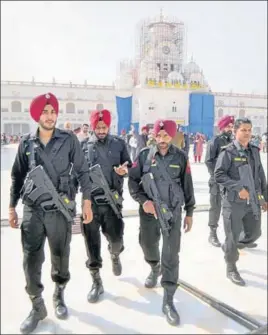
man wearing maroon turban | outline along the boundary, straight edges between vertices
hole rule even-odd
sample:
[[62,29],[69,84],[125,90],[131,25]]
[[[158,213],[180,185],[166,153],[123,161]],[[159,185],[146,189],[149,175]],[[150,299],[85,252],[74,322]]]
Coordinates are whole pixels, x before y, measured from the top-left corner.
[[[149,148],[144,148],[140,153],[129,172],[129,187],[130,193],[134,200],[140,204],[140,228],[139,241],[143,251],[145,260],[151,266],[151,271],[145,282],[145,287],[152,288],[156,286],[158,278],[162,272],[161,284],[164,289],[164,297],[162,309],[169,323],[173,325],[179,324],[180,319],[173,302],[174,295],[177,288],[179,269],[179,258],[181,231],[182,206],[185,205],[186,216],[184,220],[184,224],[185,232],[190,231],[192,226],[192,218],[195,202],[194,192],[190,166],[186,154],[171,143],[172,138],[176,135],[176,122],[169,120],[159,120],[155,122],[153,131],[156,143]],[[160,234],[163,229],[159,220],[159,215],[162,211],[163,205],[171,212],[171,218],[166,223],[170,228],[168,238],[163,232],[163,240],[162,255],[160,256],[159,246]],[[155,202],[150,192],[150,187],[145,183],[144,178],[149,178],[158,191],[159,201]],[[160,266],[160,257],[163,263]]]
[[208,142],[207,146],[205,159],[205,163],[208,169],[210,175],[209,184],[210,201],[209,216],[209,220],[208,225],[210,229],[209,238],[209,243],[216,247],[221,247],[217,234],[218,222],[220,217],[221,207],[221,195],[219,187],[215,181],[214,176],[214,171],[217,159],[221,151],[221,149],[231,143],[232,139],[233,126],[234,122],[234,117],[229,115],[224,115],[218,122],[218,127],[220,131],[220,134],[215,136]]
[[[41,280],[42,263],[44,262],[44,246],[46,237],[48,238],[51,255],[51,261],[52,265],[51,276],[55,286],[53,301],[56,317],[62,320],[68,316],[68,310],[65,304],[63,296],[65,287],[70,278],[69,265],[69,260],[72,223],[70,219],[75,213],[75,201],[76,190],[72,182],[70,171],[74,170],[80,183],[83,195],[83,216],[85,224],[91,222],[92,218],[90,195],[90,183],[88,167],[79,143],[75,135],[71,132],[57,129],[56,125],[59,108],[58,100],[51,92],[34,98],[29,108],[31,116],[38,124],[38,128],[36,134],[24,136],[20,142],[17,155],[11,171],[12,181],[9,210],[9,223],[12,228],[18,228],[18,217],[15,209],[21,194],[24,210],[21,227],[21,236],[23,251],[23,266],[26,279],[26,290],[32,302],[32,310],[30,314],[22,324],[20,329],[22,333],[31,333],[37,326],[39,321],[44,319],[48,314],[42,296],[43,287]],[[28,171],[35,169],[44,170],[56,189],[59,195],[63,197],[64,201],[73,207],[68,221],[53,201],[49,190],[44,191],[40,185],[36,185],[29,174],[27,178]],[[46,205],[46,212],[42,209]]]
[[[102,281],[100,275],[100,268],[102,267],[100,226],[108,242],[108,248],[111,256],[113,272],[116,276],[121,276],[122,268],[119,255],[124,249],[123,237],[124,229],[124,221],[116,215],[105,196],[101,183],[95,186],[93,182],[93,190],[91,195],[93,206],[92,206],[94,217],[91,225],[82,225],[84,238],[88,257],[86,265],[91,274],[93,282],[91,290],[88,294],[87,298],[90,303],[94,303],[98,301],[100,296],[104,291]],[[92,136],[88,139],[80,142],[88,162],[89,168],[95,165],[99,164],[111,191],[116,192],[120,200],[123,192],[123,177],[127,175],[131,161],[127,149],[125,141],[119,137],[109,134],[109,130],[111,122],[111,113],[107,110],[92,112],[90,116],[90,122],[93,132]],[[118,210],[122,211],[122,206],[118,204]]]
[[136,157],[137,157],[140,151],[147,146],[148,138],[148,133],[149,131],[148,126],[143,126],[141,129],[141,134],[138,135],[138,142],[136,152]]

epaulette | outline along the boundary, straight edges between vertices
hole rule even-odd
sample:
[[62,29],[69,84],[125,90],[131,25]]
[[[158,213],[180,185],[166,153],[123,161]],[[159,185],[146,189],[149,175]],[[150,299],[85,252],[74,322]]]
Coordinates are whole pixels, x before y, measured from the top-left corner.
[[120,136],[116,135],[111,135],[112,139],[117,140],[115,141],[125,142],[124,139],[123,140]]

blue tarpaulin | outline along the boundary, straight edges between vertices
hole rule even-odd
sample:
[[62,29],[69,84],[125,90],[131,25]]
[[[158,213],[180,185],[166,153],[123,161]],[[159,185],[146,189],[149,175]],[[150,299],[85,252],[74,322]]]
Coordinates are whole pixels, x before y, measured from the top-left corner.
[[214,96],[211,94],[201,93],[191,93],[190,96],[189,122],[189,133],[194,133],[199,132],[206,135],[209,139],[213,136],[214,126]]
[[123,128],[127,133],[130,129],[130,127],[132,119],[132,96],[123,98],[116,96],[116,104],[118,120],[118,126],[117,131],[119,136],[120,135]]

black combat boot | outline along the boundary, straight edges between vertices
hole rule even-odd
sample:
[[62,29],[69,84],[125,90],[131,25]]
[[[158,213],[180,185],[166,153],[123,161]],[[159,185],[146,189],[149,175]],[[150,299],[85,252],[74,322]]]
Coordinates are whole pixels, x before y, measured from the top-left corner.
[[100,295],[103,294],[104,291],[101,278],[99,272],[99,270],[92,270],[91,273],[93,281],[92,287],[90,292],[88,294],[87,298],[89,303],[96,303],[99,299]]
[[256,243],[246,243],[248,244],[244,243],[238,242],[237,247],[238,249],[251,248],[249,249],[254,248],[255,248],[259,245]]
[[151,266],[151,271],[148,277],[146,278],[145,285],[146,288],[152,288],[156,287],[158,279],[158,278],[161,274],[161,268],[160,263],[156,263],[158,264]]
[[115,276],[120,276],[122,272],[122,265],[118,254],[111,254],[112,265],[112,269]]
[[210,242],[213,246],[217,247],[220,247],[221,245],[217,236],[217,228],[211,228],[210,231],[209,240],[208,238],[209,244]]
[[167,289],[164,289],[164,294],[162,310],[163,312],[166,316],[167,322],[171,325],[175,326],[180,324],[180,317],[174,305],[173,300],[174,293],[169,292]]
[[227,264],[227,278],[228,278],[235,284],[241,286],[245,286],[246,284],[244,280],[241,277],[237,269],[236,264],[228,263]]
[[57,318],[62,319],[66,319],[68,315],[68,310],[66,304],[65,306],[64,298],[64,294],[65,284],[60,284],[56,283],[55,292],[54,290],[53,299],[53,305],[55,310],[55,314]]
[[21,325],[20,330],[22,334],[28,334],[34,331],[38,324],[38,322],[46,318],[47,314],[47,311],[45,306],[44,301],[41,296],[37,297],[33,296],[29,298],[32,300],[32,309],[29,315],[23,322]]

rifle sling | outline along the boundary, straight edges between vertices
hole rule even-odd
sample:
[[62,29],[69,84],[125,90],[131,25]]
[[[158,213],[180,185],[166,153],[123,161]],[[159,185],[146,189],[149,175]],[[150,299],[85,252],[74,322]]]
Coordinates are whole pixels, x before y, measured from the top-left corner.
[[[39,145],[36,149],[39,156],[43,162],[43,164],[48,174],[51,179],[52,183],[54,184],[55,188],[58,188],[59,178],[58,179],[58,174],[55,169],[52,163],[51,164],[52,157],[48,157],[44,150],[41,149]],[[66,139],[67,138],[59,138],[55,143],[52,149],[51,148],[52,154],[54,157],[58,151]]]

